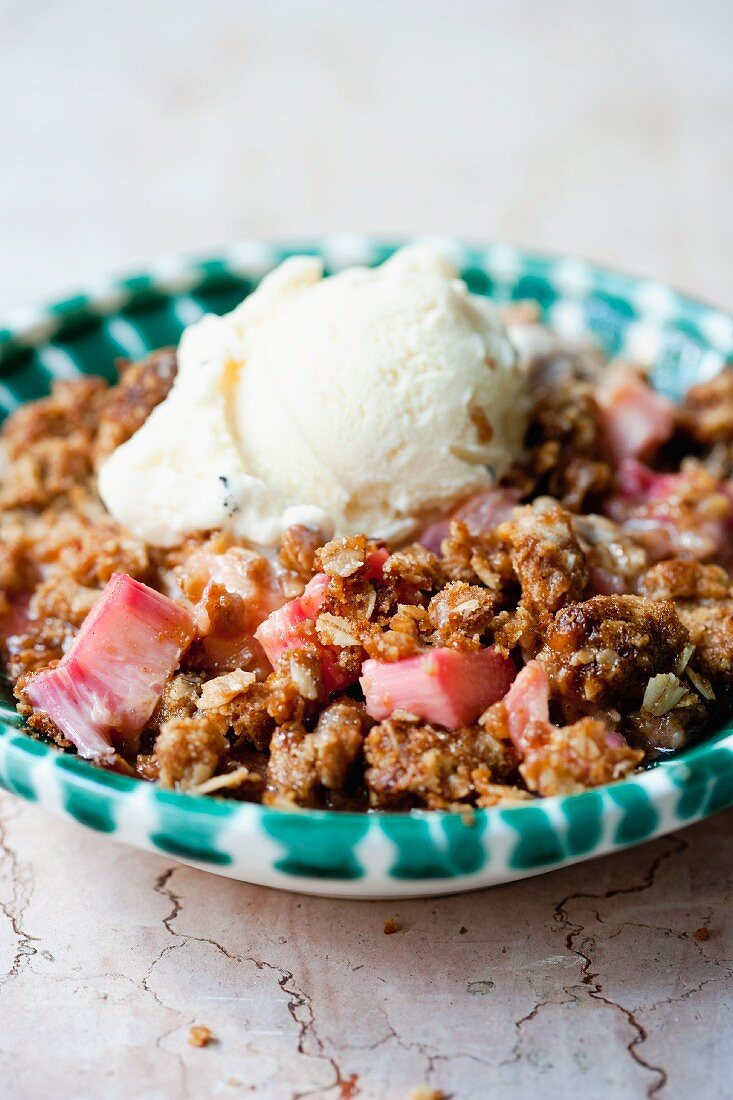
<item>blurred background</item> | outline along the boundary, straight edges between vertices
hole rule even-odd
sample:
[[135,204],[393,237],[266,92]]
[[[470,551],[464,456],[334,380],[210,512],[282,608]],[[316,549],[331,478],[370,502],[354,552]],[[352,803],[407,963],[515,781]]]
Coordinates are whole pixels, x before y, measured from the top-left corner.
[[733,304],[733,61],[733,2],[725,0],[326,0],[31,0],[0,0],[0,242],[0,310],[71,291],[104,275],[130,270],[163,253],[207,251],[247,236],[289,237],[350,229],[393,235],[426,232],[495,239],[577,254],[659,278],[730,308]]

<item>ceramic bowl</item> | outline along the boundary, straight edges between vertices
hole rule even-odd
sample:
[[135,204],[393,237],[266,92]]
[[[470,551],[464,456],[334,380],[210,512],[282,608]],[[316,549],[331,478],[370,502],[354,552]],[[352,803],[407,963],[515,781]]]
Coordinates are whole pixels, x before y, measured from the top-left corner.
[[[167,792],[147,783],[105,772],[24,734],[22,721],[10,704],[0,707],[0,783],[12,793],[111,837],[235,879],[309,893],[355,897],[401,897],[450,893],[508,881],[584,860],[661,835],[733,804],[733,722],[690,750],[622,782],[576,795],[550,798],[514,808],[480,810],[470,816],[424,811],[396,814],[373,814],[275,810],[238,802]],[[22,403],[46,393],[52,380],[91,372],[112,379],[117,357],[138,358],[156,347],[177,342],[183,328],[207,312],[223,313],[234,307],[272,267],[296,251],[322,255],[329,272],[356,263],[377,264],[387,257],[399,244],[344,236],[293,245],[241,243],[223,254],[203,260],[162,259],[142,274],[93,286],[74,297],[12,317],[0,331],[0,404],[3,415]],[[713,376],[733,354],[733,318],[659,284],[594,267],[578,259],[535,254],[500,244],[477,246],[442,240],[472,291],[502,302],[528,298],[538,300],[548,323],[566,336],[591,335],[609,356],[625,354],[652,366],[655,384],[675,398],[693,381]]]

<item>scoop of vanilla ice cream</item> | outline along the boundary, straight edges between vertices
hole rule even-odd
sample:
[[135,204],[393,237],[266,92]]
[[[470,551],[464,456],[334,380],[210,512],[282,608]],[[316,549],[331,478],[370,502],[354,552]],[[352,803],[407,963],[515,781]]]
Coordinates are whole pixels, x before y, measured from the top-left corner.
[[300,522],[345,534],[362,532],[388,540],[399,540],[467,495],[491,485],[520,453],[526,422],[527,395],[512,347],[491,303],[470,293],[445,257],[424,246],[403,249],[377,269],[351,269],[323,280],[320,260],[297,256],[280,265],[234,312],[222,318],[208,317],[185,331],[179,349],[179,373],[170,394],[140,429],[103,464],[99,474],[99,490],[109,510],[123,524],[150,543],[170,546],[192,531],[226,527],[252,542],[272,546],[291,523]]

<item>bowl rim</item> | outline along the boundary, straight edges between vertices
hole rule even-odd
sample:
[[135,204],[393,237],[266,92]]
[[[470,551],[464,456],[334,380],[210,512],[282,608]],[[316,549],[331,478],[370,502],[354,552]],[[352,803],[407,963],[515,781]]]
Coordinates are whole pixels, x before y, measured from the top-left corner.
[[[522,822],[531,819],[539,806],[551,816],[556,816],[570,802],[575,803],[597,792],[610,794],[643,788],[654,805],[666,796],[683,794],[692,782],[706,785],[711,777],[710,769],[705,768],[698,775],[696,766],[733,751],[733,727],[728,727],[681,754],[617,781],[574,793],[560,794],[510,804],[481,808],[466,806],[465,811],[428,809],[348,811],[292,806],[284,807],[164,789],[143,779],[106,770],[74,754],[62,752],[52,744],[31,737],[21,728],[0,717],[0,752],[23,764],[31,757],[38,762],[43,760],[63,772],[75,788],[102,795],[116,803],[142,791],[156,802],[190,815],[207,818],[215,817],[230,826],[274,813],[316,823],[332,825],[389,819],[425,821],[461,818],[467,826],[497,818],[520,829]],[[0,774],[4,771],[0,760]]]
[[[537,250],[500,241],[475,243],[452,237],[414,236],[387,238],[372,235],[332,234],[319,237],[243,240],[213,252],[165,255],[132,272],[99,280],[72,294],[23,309],[10,311],[4,323],[0,317],[0,401],[4,365],[22,351],[45,345],[69,324],[91,318],[103,318],[151,292],[180,297],[195,293],[213,269],[256,281],[285,257],[305,253],[322,257],[331,272],[358,261],[344,256],[363,257],[362,262],[378,262],[405,244],[430,242],[444,249],[464,267],[476,264],[500,275],[518,264],[525,271],[550,269],[566,295],[581,300],[589,294],[609,294],[634,303],[643,317],[647,309],[658,324],[673,320],[692,324],[699,339],[720,357],[721,367],[733,353],[733,313],[652,278],[632,274],[567,253]],[[141,790],[156,802],[197,817],[222,819],[228,828],[273,814],[335,827],[339,824],[389,819],[421,821],[457,818],[455,811],[429,809],[349,811],[274,806],[167,790],[140,778],[113,773],[24,733],[18,712],[0,713],[0,749],[20,763],[43,758],[66,773],[76,786],[118,802]],[[642,786],[655,804],[672,794],[679,795],[693,782],[703,782],[695,767],[714,757],[718,750],[733,751],[733,717],[730,723],[683,753],[613,783],[575,793],[561,794],[520,803],[483,808],[466,807],[466,821],[500,821],[518,828],[540,807],[552,816],[594,792],[614,793]]]
[[[100,276],[57,298],[39,300],[7,311],[0,318],[0,367],[14,351],[35,346],[57,335],[64,322],[88,315],[101,317],[117,308],[133,305],[138,296],[152,291],[174,294],[194,293],[211,265],[217,265],[237,276],[261,278],[285,257],[305,254],[323,258],[333,271],[348,265],[341,258],[349,251],[369,266],[381,261],[402,246],[425,243],[435,245],[462,262],[479,258],[500,271],[513,263],[552,269],[555,279],[575,282],[581,272],[594,282],[594,290],[638,299],[644,295],[659,297],[652,311],[661,322],[670,317],[695,321],[703,318],[720,326],[720,332],[701,333],[710,344],[733,355],[733,308],[712,303],[668,282],[569,253],[518,245],[502,240],[479,242],[446,235],[423,234],[383,237],[373,234],[333,234],[320,236],[245,238],[214,251],[183,251],[164,254],[142,266],[134,266],[119,273]],[[578,283],[568,296],[582,298],[585,290]]]

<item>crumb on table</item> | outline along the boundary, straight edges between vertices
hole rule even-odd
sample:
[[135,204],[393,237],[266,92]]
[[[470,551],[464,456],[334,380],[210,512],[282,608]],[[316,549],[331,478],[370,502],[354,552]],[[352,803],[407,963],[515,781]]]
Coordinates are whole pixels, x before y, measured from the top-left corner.
[[407,1100],[446,1100],[446,1095],[442,1090],[424,1086],[418,1086],[410,1091]]
[[401,926],[394,918],[388,918],[384,923],[383,931],[385,935],[395,934],[401,930]]
[[195,1047],[205,1047],[215,1041],[213,1033],[209,1027],[202,1025],[195,1025],[191,1027],[189,1034],[189,1044]]
[[710,931],[706,926],[701,926],[693,932],[693,937],[696,942],[703,942],[707,941],[710,937]]

